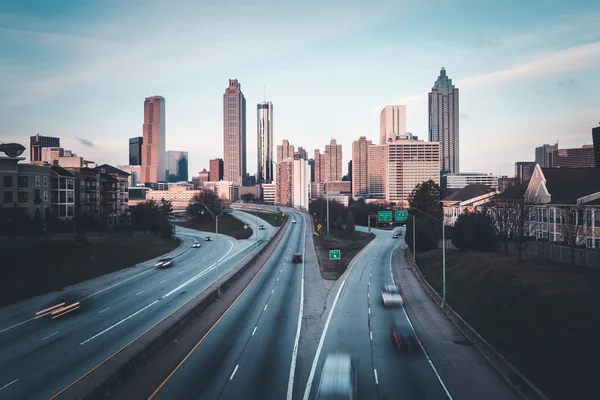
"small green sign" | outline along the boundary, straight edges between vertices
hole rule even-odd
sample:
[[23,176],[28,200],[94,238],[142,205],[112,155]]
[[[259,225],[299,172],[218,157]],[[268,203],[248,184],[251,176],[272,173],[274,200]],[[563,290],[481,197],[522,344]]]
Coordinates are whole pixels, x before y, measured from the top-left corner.
[[408,217],[408,212],[406,211],[396,211],[395,213],[395,217],[396,221],[401,222],[406,222],[406,221]]
[[392,211],[379,211],[378,214],[378,222],[392,222]]
[[330,250],[329,253],[329,259],[332,260],[341,260],[341,251],[339,250]]

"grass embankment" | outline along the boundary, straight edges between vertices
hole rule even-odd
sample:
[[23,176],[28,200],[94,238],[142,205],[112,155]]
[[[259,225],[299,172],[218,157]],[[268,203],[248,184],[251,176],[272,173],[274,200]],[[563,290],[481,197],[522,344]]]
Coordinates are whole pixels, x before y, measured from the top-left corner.
[[[545,260],[527,259],[519,263],[516,257],[497,253],[487,253],[447,251],[447,302],[457,312],[491,344],[551,399],[583,399],[600,398],[600,381],[597,377],[600,355],[600,271],[578,268]],[[437,291],[441,292],[441,251],[435,250],[417,256],[417,262],[425,277]]]
[[281,216],[281,213],[256,212],[251,212],[245,211],[250,214],[255,215],[262,219],[274,227],[278,227],[281,226],[285,218]]
[[[345,232],[330,231],[330,236],[326,237],[324,233],[320,236],[314,236],[314,243],[319,262],[323,279],[336,280],[343,274],[353,257],[365,247],[369,242],[375,238],[375,235],[365,233],[357,231],[350,235]],[[341,261],[333,261],[329,260],[329,250],[341,250]]]
[[[248,239],[252,234],[252,229],[249,227],[244,230],[244,223],[229,214],[224,214],[219,221],[219,234],[227,235],[237,239]],[[188,228],[209,232],[215,232],[216,225],[214,220],[212,218],[208,220],[201,221],[197,220],[191,220],[176,223],[177,225]]]
[[53,291],[112,272],[126,268],[169,252],[178,247],[180,243],[178,239],[165,239],[158,237],[145,237],[141,238],[125,237],[116,238],[104,237],[89,237],[86,242],[76,241],[73,235],[56,235],[48,237],[11,238],[3,237],[0,241],[1,274],[0,285],[0,306],[11,304],[22,300]]

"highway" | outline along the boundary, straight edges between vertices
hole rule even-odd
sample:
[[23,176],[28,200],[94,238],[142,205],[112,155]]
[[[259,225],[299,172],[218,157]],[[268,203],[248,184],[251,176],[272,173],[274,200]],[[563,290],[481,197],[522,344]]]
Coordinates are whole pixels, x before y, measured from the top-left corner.
[[293,377],[289,373],[295,370],[296,350],[299,337],[299,325],[303,295],[303,263],[291,264],[292,255],[297,252],[305,254],[306,220],[300,212],[289,212],[290,216],[295,220],[266,264],[228,310],[203,338],[199,338],[195,347],[154,393],[152,399],[176,399],[285,399],[292,388]]
[[316,399],[316,395],[322,368],[326,355],[338,352],[350,354],[357,363],[358,387],[358,399],[439,399],[450,398],[433,365],[422,351],[416,354],[402,354],[392,345],[391,328],[394,322],[408,324],[408,317],[402,307],[392,308],[384,307],[381,300],[381,290],[384,284],[394,284],[391,272],[391,257],[393,249],[403,243],[403,239],[393,239],[391,232],[379,232],[377,236],[356,260],[347,275],[334,302],[333,309],[327,322],[312,366],[304,399]]
[[[216,277],[216,238],[214,233],[208,233],[177,227],[177,235],[183,240],[183,244],[171,254],[175,257],[173,267],[159,270],[153,266],[156,260],[150,260],[135,267],[113,273],[48,294],[0,309],[0,399],[49,399],[184,304],[190,299],[213,284]],[[219,276],[224,275],[255,249],[265,244],[276,231],[268,223],[251,215],[238,211],[231,211],[235,216],[248,224],[254,233],[249,240],[238,240],[219,234]],[[62,302],[80,301],[80,310],[55,319],[48,315],[36,319],[35,313]],[[200,241],[202,248],[192,250],[191,243]],[[267,226],[266,230],[256,230],[256,223]],[[213,242],[204,242],[204,236],[213,236]]]

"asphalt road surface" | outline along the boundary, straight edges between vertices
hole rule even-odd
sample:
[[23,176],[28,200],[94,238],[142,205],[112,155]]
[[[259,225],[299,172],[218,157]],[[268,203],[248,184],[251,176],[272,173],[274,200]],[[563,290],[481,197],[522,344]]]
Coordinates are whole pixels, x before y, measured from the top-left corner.
[[306,224],[305,219],[298,212],[289,212],[298,223],[292,224],[279,245],[263,268],[231,307],[187,356],[183,361],[162,384],[153,395],[153,399],[286,399],[290,385],[290,371],[294,369],[298,336],[298,322],[301,316],[303,263],[291,264],[293,253],[304,253]]
[[326,331],[316,355],[304,399],[315,399],[318,388],[322,368],[326,355],[340,352],[350,354],[356,362],[358,379],[358,399],[447,399],[449,396],[435,368],[423,351],[412,354],[402,354],[394,347],[391,334],[392,323],[408,324],[408,318],[402,307],[392,308],[383,306],[381,298],[381,290],[384,285],[394,283],[391,273],[391,252],[404,241],[400,239],[392,239],[392,232],[378,235],[355,262],[348,274],[332,311],[330,319],[325,327]]
[[[216,278],[217,239],[214,233],[206,233],[178,227],[177,234],[183,241],[183,245],[170,254],[175,257],[173,267],[165,269],[154,268],[156,258],[135,267],[113,273],[55,292],[0,309],[0,399],[49,399],[161,320],[194,296],[214,283]],[[265,244],[275,231],[267,222],[239,211],[232,211],[234,215],[248,224],[255,232],[249,240],[238,240],[222,235],[218,237],[219,257],[219,277],[225,274],[251,252]],[[81,307],[78,311],[53,319],[48,315],[36,319],[37,312],[62,302],[78,302]],[[267,230],[254,229],[256,223],[267,226]],[[202,247],[197,249],[190,248],[193,242],[200,242]],[[210,235],[214,241],[206,242],[203,238]]]

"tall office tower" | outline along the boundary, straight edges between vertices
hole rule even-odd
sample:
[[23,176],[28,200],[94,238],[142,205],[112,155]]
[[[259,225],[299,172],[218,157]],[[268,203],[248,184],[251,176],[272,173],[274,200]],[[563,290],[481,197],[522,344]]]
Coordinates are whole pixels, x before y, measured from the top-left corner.
[[315,162],[313,158],[309,159],[308,158],[308,163],[310,171],[310,176],[311,182],[315,182]]
[[321,159],[323,155],[321,154],[319,149],[315,149],[314,152],[313,166],[314,174],[313,182],[320,183],[324,181],[324,174],[322,177],[321,160]]
[[439,185],[440,183],[440,144],[437,142],[428,142],[415,140],[411,134],[407,133],[407,139],[397,140],[388,144],[388,155],[387,164],[388,170],[387,177],[386,200],[389,202],[394,202],[398,205],[407,205],[412,192],[417,185],[425,181],[432,180]]
[[143,135],[142,154],[141,183],[152,183],[165,182],[166,178],[165,174],[166,170],[165,161],[166,144],[165,121],[165,98],[161,96],[154,96],[152,97],[147,97],[144,102],[144,112]]
[[326,145],[325,152],[325,182],[336,181],[341,181],[343,175],[342,168],[342,145],[338,145],[335,139],[331,139],[330,144]]
[[166,175],[169,182],[177,182],[188,181],[188,165],[189,161],[188,156],[188,152],[182,151],[167,151],[166,154],[167,166]]
[[224,180],[233,182],[241,186],[243,177],[246,173],[246,100],[241,90],[241,86],[237,79],[229,79],[229,86],[225,91],[223,98],[224,150]]
[[129,165],[142,165],[141,161],[142,159],[142,153],[143,137],[135,137],[129,139]]
[[223,180],[224,176],[224,163],[223,159],[218,158],[209,160],[209,181],[213,182],[217,182]]
[[580,148],[562,149],[557,149],[553,150],[552,160],[553,160],[553,168],[583,168],[596,167],[594,155],[594,145],[584,145]]
[[276,179],[277,183],[276,190],[276,204],[307,210],[311,191],[311,185],[309,177],[310,173],[307,160],[288,158],[277,164],[277,170]]
[[55,137],[43,136],[42,137],[39,133],[30,137],[30,163],[42,163],[42,149],[44,148],[51,147],[60,148],[60,139]]
[[406,134],[406,105],[386,105],[380,114],[380,144],[386,144],[387,142],[395,140],[397,136],[404,135]]
[[352,145],[352,165],[350,173],[352,177],[351,181],[352,183],[352,195],[364,195],[368,194],[368,154],[369,146],[372,146],[372,141],[367,140],[365,136],[361,136],[358,140],[354,141]]
[[294,146],[289,144],[289,141],[284,139],[282,142],[282,144],[277,146],[277,163],[281,163],[284,160],[288,158],[293,158],[294,156]]
[[385,199],[386,196],[388,168],[387,164],[388,156],[388,145],[370,145],[367,155],[368,157],[367,176],[368,192],[370,197],[381,199]]
[[553,151],[558,149],[558,143],[554,145],[545,144],[539,147],[535,148],[535,160],[536,164],[539,164],[541,168],[553,168]]
[[262,102],[257,104],[257,147],[258,151],[257,158],[257,173],[256,178],[258,183],[270,183],[273,179],[273,106],[271,102]]
[[306,150],[303,147],[299,146],[297,151],[298,152],[294,153],[294,158],[308,160],[308,154]]
[[429,94],[429,142],[440,142],[441,160],[441,170],[446,172],[455,173],[459,173],[459,91],[452,83],[452,80],[448,78],[444,67],[442,67],[438,78]]
[[515,176],[519,183],[523,183],[531,179],[535,168],[536,162],[515,162]]
[[596,168],[600,168],[600,127],[596,127],[592,129],[593,147],[595,163]]

